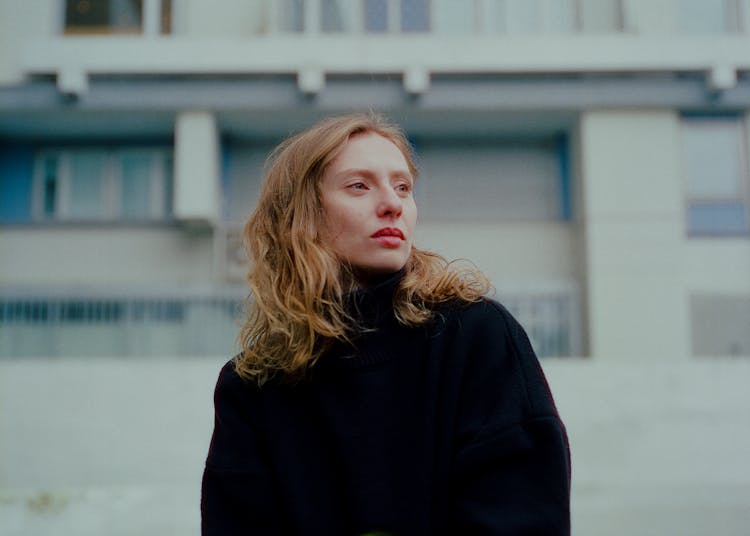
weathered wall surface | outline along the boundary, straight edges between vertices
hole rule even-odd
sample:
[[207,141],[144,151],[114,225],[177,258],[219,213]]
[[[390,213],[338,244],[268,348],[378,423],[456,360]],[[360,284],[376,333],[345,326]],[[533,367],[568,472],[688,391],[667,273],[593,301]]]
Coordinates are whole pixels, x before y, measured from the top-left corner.
[[[212,429],[212,389],[224,358],[164,359],[143,360],[6,360],[0,363],[0,533],[6,535],[197,534],[199,525],[199,489],[202,466]],[[750,395],[746,383],[750,373],[750,362],[739,360],[692,360],[679,363],[656,364],[639,360],[613,363],[602,360],[546,360],[544,366],[570,436],[573,466],[573,519],[575,535],[744,535],[750,520],[750,421],[747,417]]]

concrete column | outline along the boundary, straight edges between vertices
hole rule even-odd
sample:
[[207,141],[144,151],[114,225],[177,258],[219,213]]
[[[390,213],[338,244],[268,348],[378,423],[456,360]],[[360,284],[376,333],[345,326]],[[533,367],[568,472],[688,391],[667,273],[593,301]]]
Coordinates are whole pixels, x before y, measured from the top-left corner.
[[175,135],[174,217],[178,219],[195,222],[212,223],[220,219],[220,140],[215,118],[212,112],[204,111],[185,111],[179,113],[176,120]]
[[680,170],[681,154],[678,116],[673,112],[643,111],[593,111],[583,113],[580,122],[580,173],[583,190],[582,222],[584,246],[589,347],[592,357],[609,359],[672,358],[684,359],[689,353],[689,318],[683,273],[685,236],[683,178]]

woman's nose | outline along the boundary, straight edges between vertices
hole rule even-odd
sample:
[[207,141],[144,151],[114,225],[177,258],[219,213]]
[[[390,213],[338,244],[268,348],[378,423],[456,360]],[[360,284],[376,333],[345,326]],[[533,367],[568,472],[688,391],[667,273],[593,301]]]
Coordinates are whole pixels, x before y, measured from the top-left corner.
[[379,201],[378,210],[378,215],[382,217],[385,216],[400,216],[403,208],[403,201],[396,191],[389,187],[384,189]]

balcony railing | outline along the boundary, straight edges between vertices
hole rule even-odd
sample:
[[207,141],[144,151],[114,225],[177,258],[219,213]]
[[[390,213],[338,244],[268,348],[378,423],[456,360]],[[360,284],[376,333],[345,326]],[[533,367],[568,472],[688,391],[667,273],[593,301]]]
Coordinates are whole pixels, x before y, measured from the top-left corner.
[[[489,36],[549,34],[569,34],[584,31],[598,33],[651,33],[652,19],[661,19],[658,25],[680,34],[735,33],[744,31],[748,20],[746,0],[678,0],[673,3],[655,2],[645,9],[639,3],[628,0],[604,0],[586,4],[581,0],[270,0],[243,5],[235,3],[228,5],[219,0],[214,3],[217,14],[225,10],[235,10],[238,16],[250,17],[257,22],[253,31],[263,34],[362,35],[423,34]],[[173,28],[174,10],[183,15],[191,9],[185,2],[173,6],[172,0],[134,0],[130,2],[65,0],[65,18],[63,33],[70,35],[86,35],[139,34],[150,37],[174,33],[184,35],[179,23]]]
[[0,297],[0,357],[165,356],[233,355],[241,316],[243,298],[242,291],[228,290],[194,293],[141,293],[137,295],[98,294],[70,292],[61,292],[45,295],[40,293],[6,292]]
[[[72,291],[51,293],[5,291],[0,296],[0,358],[42,357],[173,356],[233,355],[237,351],[236,340],[243,314],[244,288],[236,287],[207,292],[179,293],[142,292],[136,295],[79,293]],[[580,355],[580,328],[576,294],[570,292],[518,294],[504,297],[503,302],[525,327],[535,349],[540,357]]]
[[582,355],[580,312],[578,293],[572,290],[562,290],[555,292],[546,292],[515,294],[509,294],[501,297],[501,301],[525,329],[535,351],[539,357],[557,357],[578,356]]
[[315,34],[333,34],[346,33],[376,35],[381,34],[417,34],[421,33],[490,35],[498,34],[570,33],[581,29],[580,0],[471,0],[459,2],[452,0],[282,0],[275,3],[276,9],[271,11],[272,22],[271,27],[279,32]]

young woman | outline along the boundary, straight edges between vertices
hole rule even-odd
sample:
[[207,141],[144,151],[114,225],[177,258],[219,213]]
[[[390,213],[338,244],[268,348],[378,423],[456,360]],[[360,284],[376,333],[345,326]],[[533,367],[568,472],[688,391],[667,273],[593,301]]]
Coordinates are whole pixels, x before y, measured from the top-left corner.
[[417,171],[403,131],[375,115],[356,114],[328,119],[282,143],[272,156],[258,205],[245,227],[245,242],[253,263],[248,277],[251,293],[249,317],[241,332],[242,352],[222,368],[215,391],[215,427],[205,467],[202,490],[202,526],[204,535],[263,534],[359,535],[368,533],[409,535],[434,534],[569,534],[570,465],[567,438],[541,369],[522,328],[500,304],[483,297],[488,286],[485,278],[474,269],[463,269],[413,245],[417,211],[413,193]]

